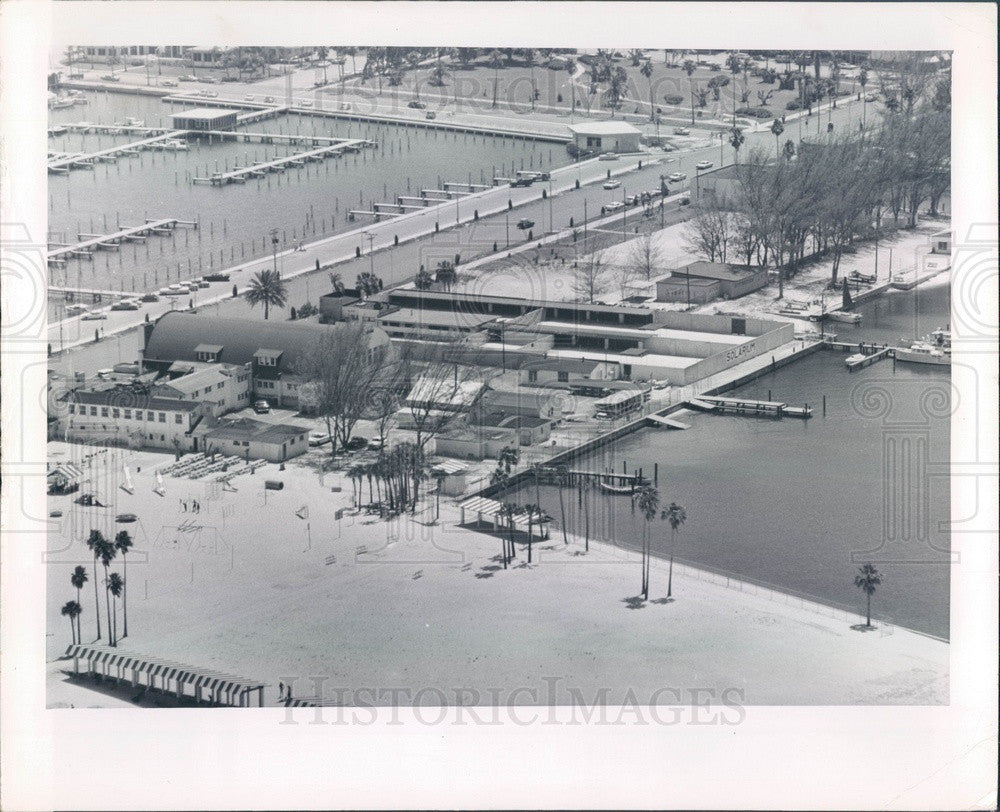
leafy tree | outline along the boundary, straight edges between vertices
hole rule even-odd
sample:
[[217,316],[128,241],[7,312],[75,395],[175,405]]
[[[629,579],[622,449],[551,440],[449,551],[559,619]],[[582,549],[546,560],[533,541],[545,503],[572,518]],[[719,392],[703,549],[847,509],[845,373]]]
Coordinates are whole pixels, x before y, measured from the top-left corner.
[[739,149],[745,141],[745,138],[740,128],[735,127],[731,129],[729,141],[734,150],[734,162],[738,164],[739,162]]
[[417,290],[428,290],[434,285],[434,279],[432,274],[424,268],[422,266],[415,278],[414,285]]
[[859,574],[855,576],[854,585],[863,591],[866,596],[866,627],[871,628],[871,599],[877,588],[882,582],[882,578],[876,567],[872,563],[867,563],[859,568]]
[[648,600],[650,573],[649,567],[650,553],[650,545],[649,526],[651,521],[656,518],[659,507],[659,494],[656,488],[650,485],[644,485],[637,490],[633,498],[636,506],[639,510],[643,518],[642,555],[641,554],[642,572],[641,590],[644,600]]
[[661,519],[667,521],[671,528],[671,545],[669,557],[668,591],[667,598],[672,597],[672,568],[674,556],[674,549],[676,533],[686,520],[686,511],[677,503],[671,502],[669,506],[661,512]]
[[61,615],[69,617],[71,625],[72,644],[80,643],[77,629],[79,624],[78,618],[82,612],[82,608],[78,602],[70,600],[66,602],[61,609]]
[[[95,574],[97,567],[97,563],[103,548],[107,543],[102,533],[98,530],[92,529],[86,542],[87,546],[91,550],[94,560]],[[96,577],[94,582],[95,600],[95,621],[97,625],[97,639],[100,640],[102,635],[99,611],[99,600]]]
[[625,99],[628,77],[627,73],[623,67],[616,66],[612,72],[605,98],[607,105],[612,111],[612,118],[615,111],[621,107]]
[[382,284],[380,278],[368,270],[359,274],[356,279],[356,287],[359,292],[365,298],[379,292],[382,288]]
[[457,280],[457,273],[454,265],[449,260],[443,260],[438,263],[435,276],[437,281],[446,291],[450,291],[452,287]]
[[[77,565],[74,570],[71,576],[71,583],[77,592],[77,598],[76,603],[82,607],[82,600],[81,593],[83,586],[88,580],[87,570],[82,566]],[[82,642],[82,631],[79,624],[79,613],[77,616],[77,639]]]
[[650,120],[653,121],[656,113],[651,78],[653,71],[653,66],[651,60],[646,60],[642,65],[640,72],[647,80],[649,85],[650,105]]
[[[111,573],[108,584],[108,590],[113,597],[118,600],[122,595],[124,586],[124,582],[118,573]],[[113,630],[112,645],[117,647],[117,600],[112,603]]]
[[123,561],[123,585],[124,589],[122,603],[123,601],[123,637],[128,637],[127,612],[127,555],[129,551],[134,545],[130,535],[127,531],[122,530],[117,533],[114,544],[117,551],[121,553]]
[[274,270],[266,269],[256,273],[252,279],[244,295],[252,309],[259,304],[264,304],[264,319],[268,320],[270,307],[284,308],[287,302],[287,289],[285,283]]

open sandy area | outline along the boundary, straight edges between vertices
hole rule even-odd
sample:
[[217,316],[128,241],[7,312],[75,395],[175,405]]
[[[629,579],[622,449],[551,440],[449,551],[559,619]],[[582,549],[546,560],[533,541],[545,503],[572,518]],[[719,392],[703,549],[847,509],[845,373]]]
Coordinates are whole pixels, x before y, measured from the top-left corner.
[[[116,705],[97,692],[84,700],[65,685],[56,661],[70,643],[68,623],[58,608],[74,596],[68,577],[75,563],[92,564],[83,541],[92,526],[115,532],[114,514],[128,511],[140,518],[128,526],[137,541],[128,561],[129,636],[120,648],[267,681],[266,702],[275,703],[278,682],[292,683],[296,697],[308,698],[323,684],[323,695],[342,703],[409,704],[592,704],[596,701],[689,704],[693,689],[707,689],[715,702],[743,704],[931,704],[948,702],[949,645],[897,627],[865,633],[850,628],[864,619],[800,600],[732,583],[674,565],[674,601],[666,601],[666,562],[653,562],[651,601],[638,601],[639,559],[633,554],[592,541],[587,554],[578,538],[565,545],[557,528],[549,541],[536,543],[531,566],[522,547],[515,566],[504,571],[497,537],[456,527],[457,512],[451,500],[442,500],[440,524],[433,526],[433,496],[413,516],[387,523],[351,510],[351,485],[339,473],[320,473],[321,450],[315,450],[278,470],[277,464],[234,479],[235,493],[205,482],[165,477],[166,496],[154,494],[154,468],[171,462],[171,456],[146,452],[106,452],[95,457],[83,489],[97,492],[110,507],[82,508],[59,496],[49,502],[64,515],[53,520],[48,559],[48,656],[51,705]],[[94,640],[93,583],[82,592],[84,643]],[[78,459],[93,449],[49,443],[53,459]],[[136,488],[132,495],[117,487],[113,472],[128,463]],[[264,479],[282,479],[284,490],[264,492]],[[194,498],[202,503],[199,514],[190,513]]]

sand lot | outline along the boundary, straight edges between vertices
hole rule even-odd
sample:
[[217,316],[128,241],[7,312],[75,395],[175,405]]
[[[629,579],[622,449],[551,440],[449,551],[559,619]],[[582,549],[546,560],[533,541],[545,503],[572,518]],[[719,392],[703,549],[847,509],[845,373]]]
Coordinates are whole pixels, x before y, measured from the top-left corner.
[[[946,703],[949,645],[897,627],[864,633],[850,629],[858,618],[775,594],[749,594],[675,565],[673,602],[666,602],[666,562],[653,562],[651,602],[638,602],[639,560],[632,554],[594,542],[586,555],[579,539],[565,546],[558,532],[535,546],[532,566],[522,549],[515,567],[502,569],[497,538],[455,527],[454,503],[442,499],[442,523],[432,527],[433,499],[414,516],[388,523],[349,511],[339,522],[335,513],[351,504],[351,486],[339,473],[319,473],[319,450],[290,462],[283,473],[274,465],[234,479],[235,493],[205,482],[165,477],[165,497],[154,494],[154,466],[170,463],[170,455],[112,450],[95,456],[84,487],[115,503],[107,508],[82,508],[63,496],[50,499],[50,509],[62,509],[48,541],[48,658],[51,668],[70,641],[68,624],[58,607],[75,596],[68,580],[74,564],[93,565],[83,541],[92,526],[115,532],[114,514],[128,510],[140,518],[129,526],[137,542],[128,562],[129,635],[120,648],[271,682],[266,701],[275,702],[277,682],[293,683],[297,698],[316,694],[314,677],[325,678],[323,694],[341,688],[340,701],[350,704],[359,690],[377,704],[487,704],[510,701],[517,704],[620,702],[632,695],[642,703],[688,702],[692,689],[708,689],[718,701],[726,690],[742,704]],[[84,643],[94,640],[94,596],[92,582],[82,592]],[[127,461],[136,488],[132,495],[117,487],[114,473]],[[55,459],[79,458],[87,449],[53,442],[49,450]],[[282,479],[284,490],[264,492],[264,479]],[[193,499],[201,501],[200,513],[191,514]],[[97,692],[87,705],[103,704]]]

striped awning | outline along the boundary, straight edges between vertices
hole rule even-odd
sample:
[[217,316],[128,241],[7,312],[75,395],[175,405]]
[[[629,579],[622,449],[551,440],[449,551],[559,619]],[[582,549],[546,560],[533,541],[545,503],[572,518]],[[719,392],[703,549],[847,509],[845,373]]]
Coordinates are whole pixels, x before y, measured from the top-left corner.
[[48,476],[56,475],[61,476],[70,482],[75,482],[82,478],[84,473],[82,469],[73,463],[60,463],[48,471]]
[[[472,497],[460,503],[459,507],[469,512],[491,518],[505,519],[502,502],[481,497]],[[526,527],[529,523],[529,515],[527,511],[519,508],[513,515],[514,526],[522,525]],[[531,517],[531,521],[536,527],[540,521],[537,513]],[[550,521],[550,517],[544,515],[542,521]]]
[[119,667],[133,669],[147,673],[150,678],[160,677],[165,680],[177,680],[179,684],[193,684],[195,688],[200,686],[209,690],[233,691],[242,692],[267,687],[268,683],[174,662],[133,652],[121,652],[111,648],[80,645],[71,645],[66,652],[66,658],[79,658],[87,660],[91,669],[98,667]]

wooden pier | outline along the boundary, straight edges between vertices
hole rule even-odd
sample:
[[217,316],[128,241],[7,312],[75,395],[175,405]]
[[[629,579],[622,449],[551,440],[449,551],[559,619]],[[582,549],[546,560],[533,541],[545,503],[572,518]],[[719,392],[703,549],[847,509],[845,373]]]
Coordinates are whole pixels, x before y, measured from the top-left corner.
[[550,484],[574,487],[584,482],[594,485],[603,482],[613,487],[636,488],[652,483],[649,478],[642,475],[641,471],[630,473],[619,473],[557,468],[543,465],[531,470],[538,476],[539,484]]
[[91,259],[94,251],[101,250],[118,250],[122,242],[143,240],[150,235],[169,235],[179,226],[187,226],[198,227],[194,222],[181,221],[175,218],[166,218],[159,220],[147,220],[144,225],[128,227],[105,235],[78,234],[79,242],[69,245],[62,245],[47,252],[47,260],[49,264],[61,264],[71,257]]
[[254,164],[246,167],[237,167],[230,171],[214,173],[208,177],[194,177],[193,182],[222,187],[231,183],[245,183],[248,178],[258,178],[272,172],[280,172],[292,167],[301,166],[308,162],[318,162],[330,157],[338,157],[344,152],[354,151],[371,145],[371,142],[361,139],[343,140],[303,152]]
[[117,146],[91,152],[78,154],[55,159],[48,162],[48,172],[60,174],[74,168],[87,168],[92,169],[95,163],[106,161],[116,161],[119,157],[134,155],[145,149],[151,149],[158,148],[164,142],[170,140],[178,140],[185,136],[186,130],[170,130],[151,137]]
[[660,426],[673,429],[684,430],[690,428],[690,425],[678,420],[657,414],[651,414],[646,417],[651,425]]
[[702,395],[689,401],[685,404],[695,409],[723,414],[731,414],[767,417],[777,419],[784,417],[810,418],[813,411],[806,405],[802,407],[790,406],[783,402],[769,401]]

